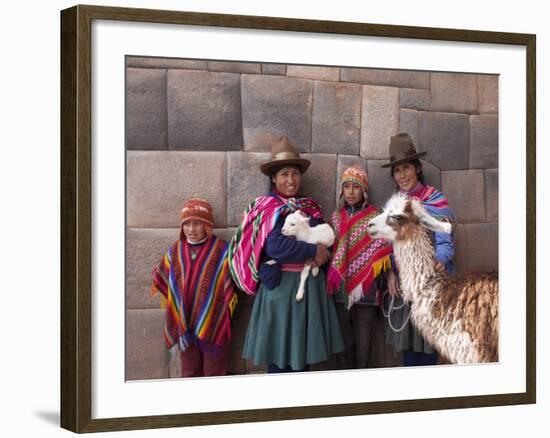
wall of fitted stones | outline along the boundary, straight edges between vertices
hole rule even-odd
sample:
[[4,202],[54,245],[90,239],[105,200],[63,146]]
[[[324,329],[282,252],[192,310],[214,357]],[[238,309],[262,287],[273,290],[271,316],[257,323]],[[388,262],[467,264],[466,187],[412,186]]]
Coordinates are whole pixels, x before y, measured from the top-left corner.
[[[457,216],[455,264],[459,272],[498,270],[498,77],[487,75],[285,65],[134,57],[127,59],[126,107],[127,187],[127,379],[159,378],[179,375],[178,355],[166,353],[162,337],[162,312],[159,308],[159,299],[150,294],[150,272],[178,233],[178,213],[184,199],[197,194],[207,198],[214,207],[215,233],[227,239],[231,238],[249,201],[267,190],[269,180],[257,170],[260,163],[269,159],[269,143],[281,135],[288,135],[291,141],[312,164],[303,181],[303,192],[318,200],[326,214],[337,207],[341,172],[351,164],[361,165],[368,170],[371,202],[381,206],[395,189],[389,171],[379,166],[387,160],[389,137],[403,131],[410,132],[419,150],[428,152],[422,165],[427,182],[444,190]],[[241,295],[233,323],[233,344],[230,373],[247,373],[263,371],[241,358],[242,344],[253,299]],[[391,366],[399,363],[399,357],[383,346],[380,320],[373,366]],[[318,365],[317,369],[330,368],[331,363]]]

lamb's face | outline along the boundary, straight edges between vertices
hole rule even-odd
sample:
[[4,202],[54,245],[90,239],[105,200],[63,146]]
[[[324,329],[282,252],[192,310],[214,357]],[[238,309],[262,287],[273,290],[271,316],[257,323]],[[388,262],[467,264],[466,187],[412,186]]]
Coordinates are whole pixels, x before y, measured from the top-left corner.
[[298,230],[309,223],[309,218],[304,215],[298,211],[294,212],[286,217],[285,222],[282,229],[282,234],[285,236],[297,236]]

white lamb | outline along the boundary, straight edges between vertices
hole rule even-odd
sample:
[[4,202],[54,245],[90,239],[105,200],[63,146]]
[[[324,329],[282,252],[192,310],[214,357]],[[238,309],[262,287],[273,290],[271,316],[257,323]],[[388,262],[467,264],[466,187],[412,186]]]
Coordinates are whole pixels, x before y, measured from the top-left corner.
[[[282,234],[288,237],[294,236],[297,240],[312,244],[322,244],[328,247],[333,245],[335,238],[332,228],[326,223],[311,227],[309,224],[310,218],[299,210],[287,216],[282,229]],[[299,286],[295,301],[301,301],[305,291],[305,282],[312,267],[307,263],[301,273]],[[312,274],[317,277],[319,268],[313,265]]]

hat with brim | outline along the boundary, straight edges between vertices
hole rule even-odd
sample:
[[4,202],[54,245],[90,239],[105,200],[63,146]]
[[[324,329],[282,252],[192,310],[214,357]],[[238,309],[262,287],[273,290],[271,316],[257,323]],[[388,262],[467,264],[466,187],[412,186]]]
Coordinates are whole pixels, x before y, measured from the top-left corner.
[[275,167],[283,167],[287,165],[297,165],[300,169],[301,173],[304,173],[310,167],[311,161],[301,158],[295,147],[289,141],[288,137],[284,136],[274,142],[271,147],[271,160],[260,165],[260,169],[262,173],[268,176],[272,174],[272,169]]
[[381,168],[393,167],[401,164],[424,156],[428,152],[417,152],[411,137],[406,133],[401,133],[394,136],[392,136],[389,147],[390,159],[389,157],[390,162],[382,165]]

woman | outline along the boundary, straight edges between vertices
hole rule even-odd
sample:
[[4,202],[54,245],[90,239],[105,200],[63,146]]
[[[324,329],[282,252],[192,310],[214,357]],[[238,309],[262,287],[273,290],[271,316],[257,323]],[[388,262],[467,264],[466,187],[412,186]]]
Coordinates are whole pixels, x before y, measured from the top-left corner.
[[339,327],[333,300],[326,292],[324,271],[320,270],[318,277],[310,275],[307,280],[304,299],[297,303],[295,299],[304,262],[323,266],[329,259],[328,249],[322,245],[313,245],[283,236],[281,231],[286,215],[298,209],[308,215],[312,226],[322,221],[321,208],[311,198],[298,196],[303,174],[308,168],[311,162],[301,158],[287,138],[283,137],[272,145],[271,160],[261,165],[260,170],[270,178],[271,189],[269,193],[254,200],[245,211],[242,222],[230,244],[229,255],[231,273],[237,286],[249,295],[256,295],[244,343],[243,356],[259,365],[266,365],[268,372],[306,371],[308,365],[324,361],[333,353],[342,351],[344,346]]
[[[389,149],[390,155],[390,162],[381,167],[391,167],[391,174],[400,191],[410,197],[419,199],[430,214],[440,219],[454,222],[454,216],[446,198],[441,191],[424,183],[422,171],[422,165],[419,158],[425,156],[426,152],[417,153],[411,137],[406,133],[401,133],[391,138]],[[403,351],[403,365],[408,366],[437,364],[438,359],[437,354],[430,345],[426,342],[409,321],[409,308],[398,296],[398,286],[394,284],[397,279],[393,276],[388,279],[391,302],[388,311],[388,324],[386,332],[386,342],[392,345],[396,351]],[[445,269],[451,273],[455,271],[452,260],[454,256],[454,247],[453,236],[446,233],[436,232],[433,237],[434,241],[436,264],[436,271]]]
[[337,311],[346,346],[345,352],[337,356],[338,368],[365,368],[371,365],[371,353],[374,343],[376,324],[382,291],[385,285],[385,272],[391,268],[390,256],[392,252],[391,245],[385,241],[372,239],[366,231],[366,223],[380,213],[369,201],[367,192],[368,186],[368,176],[364,169],[357,167],[350,167],[342,173],[342,187],[340,197],[343,201],[343,206],[331,215],[331,223],[337,238],[333,250],[333,255],[327,276],[328,280],[327,288],[331,292],[338,292],[335,296]]

